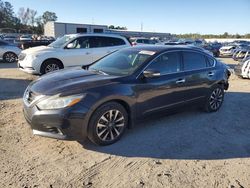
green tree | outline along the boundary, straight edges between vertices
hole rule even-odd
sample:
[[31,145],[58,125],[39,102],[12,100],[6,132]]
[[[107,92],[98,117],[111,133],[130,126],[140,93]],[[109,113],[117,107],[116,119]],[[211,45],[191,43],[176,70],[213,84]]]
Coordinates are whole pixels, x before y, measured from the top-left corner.
[[36,16],[35,23],[36,27],[35,28],[35,33],[40,34],[44,33],[43,32],[43,20],[42,16],[38,16],[37,18]]
[[43,22],[43,24],[45,24],[50,21],[56,21],[58,17],[57,18],[56,13],[48,11],[44,12],[42,16]]
[[8,2],[3,2],[5,1],[0,0],[0,28],[3,27],[12,27],[12,24],[14,16],[13,6]]

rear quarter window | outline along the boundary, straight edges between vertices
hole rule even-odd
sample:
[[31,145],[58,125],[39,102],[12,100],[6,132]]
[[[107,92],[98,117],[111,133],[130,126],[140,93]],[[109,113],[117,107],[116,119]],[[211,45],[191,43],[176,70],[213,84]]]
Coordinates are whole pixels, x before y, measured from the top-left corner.
[[207,57],[207,63],[208,61],[207,66],[209,67],[213,67],[215,64],[215,60],[213,58]]

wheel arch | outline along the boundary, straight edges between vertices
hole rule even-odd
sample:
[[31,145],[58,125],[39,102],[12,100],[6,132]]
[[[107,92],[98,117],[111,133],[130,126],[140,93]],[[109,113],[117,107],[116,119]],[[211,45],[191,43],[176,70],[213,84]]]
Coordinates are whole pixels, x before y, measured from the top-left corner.
[[87,134],[89,131],[89,123],[92,117],[98,108],[107,103],[111,102],[115,102],[123,106],[126,111],[128,115],[128,127],[126,128],[130,128],[129,129],[133,127],[133,123],[134,119],[132,114],[133,114],[131,108],[128,103],[124,100],[120,99],[109,99],[111,100],[107,100],[97,105],[92,111],[88,118],[87,123]]
[[64,68],[64,65],[62,61],[58,58],[48,58],[44,60],[43,60],[40,67],[40,72],[41,74],[43,70],[42,70],[45,63],[49,61],[56,61],[62,65],[62,68]]

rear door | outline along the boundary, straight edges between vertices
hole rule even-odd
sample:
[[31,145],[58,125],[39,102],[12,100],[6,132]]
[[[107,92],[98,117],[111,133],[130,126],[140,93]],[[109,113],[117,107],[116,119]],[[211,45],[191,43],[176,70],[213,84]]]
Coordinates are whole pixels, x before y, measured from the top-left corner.
[[194,51],[182,51],[182,55],[183,69],[185,73],[185,83],[187,99],[187,103],[189,101],[203,100],[206,96],[209,89],[213,83],[215,79],[215,69],[214,67],[215,63],[213,59],[212,58],[208,58],[205,54]]

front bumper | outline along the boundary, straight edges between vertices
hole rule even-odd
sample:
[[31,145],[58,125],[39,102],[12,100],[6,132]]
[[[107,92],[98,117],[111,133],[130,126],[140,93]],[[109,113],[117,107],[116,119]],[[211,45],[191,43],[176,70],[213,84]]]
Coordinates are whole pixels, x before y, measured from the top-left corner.
[[40,65],[41,63],[39,59],[30,60],[30,59],[25,57],[25,58],[20,60],[20,58],[17,63],[17,64],[20,70],[21,70],[27,73],[32,74],[40,74]]
[[91,111],[85,107],[79,104],[78,104],[73,107],[65,109],[57,110],[40,110],[35,106],[29,107],[24,104],[23,111],[24,116],[26,120],[30,125],[34,135],[36,135],[53,138],[57,139],[68,140],[84,140],[87,136],[87,127],[88,121],[87,123],[86,118],[87,114]]
[[19,70],[23,71],[27,73],[37,75],[35,74],[40,74],[40,72],[36,71],[34,68],[30,67],[22,67],[18,62],[18,66]]
[[218,51],[220,52],[220,56],[228,56],[226,57],[230,56],[233,56],[233,52],[231,51]]

